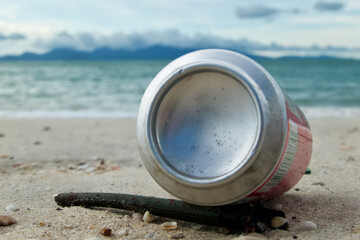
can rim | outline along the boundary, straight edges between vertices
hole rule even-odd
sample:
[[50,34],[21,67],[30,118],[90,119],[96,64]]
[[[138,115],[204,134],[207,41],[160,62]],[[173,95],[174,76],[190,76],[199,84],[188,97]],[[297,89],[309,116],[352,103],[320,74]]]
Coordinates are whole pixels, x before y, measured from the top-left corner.
[[[260,101],[253,88],[249,83],[252,79],[241,69],[222,61],[206,60],[208,61],[201,60],[187,65],[173,71],[166,77],[164,79],[154,96],[151,103],[153,114],[149,114],[147,120],[149,129],[146,131],[148,134],[149,144],[155,157],[158,161],[155,162],[160,169],[169,177],[185,185],[193,187],[200,187],[205,188],[224,185],[242,175],[252,164],[261,148],[263,136],[263,115]],[[257,129],[256,136],[250,149],[242,163],[230,171],[218,177],[203,179],[198,179],[184,176],[174,169],[170,167],[166,162],[166,158],[162,153],[159,143],[156,131],[156,123],[157,113],[161,103],[167,92],[176,84],[188,76],[195,73],[207,72],[209,71],[217,72],[231,77],[244,87],[251,96],[255,106],[256,106],[257,118]]]

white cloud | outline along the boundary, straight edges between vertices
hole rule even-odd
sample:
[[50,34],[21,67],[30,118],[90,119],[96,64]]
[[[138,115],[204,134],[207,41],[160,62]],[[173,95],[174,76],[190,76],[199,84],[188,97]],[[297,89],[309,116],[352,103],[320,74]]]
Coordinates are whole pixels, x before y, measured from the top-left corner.
[[344,8],[345,4],[341,2],[329,2],[319,1],[314,5],[314,9],[318,11],[326,12],[327,11],[333,12],[340,11]]
[[[236,48],[241,50],[262,51],[267,47],[271,53],[283,51],[278,49],[274,51],[270,46],[273,41],[282,46],[299,46],[306,49],[317,43],[325,49],[327,45],[344,46],[348,49],[360,47],[360,5],[357,0],[341,0],[346,7],[341,11],[321,13],[315,10],[314,5],[320,0],[304,0],[300,3],[293,1],[281,0],[265,5],[262,0],[245,0],[240,2],[233,0],[216,0],[212,1],[198,0],[168,1],[164,0],[144,1],[139,0],[127,1],[108,0],[104,1],[89,0],[65,1],[55,0],[50,2],[42,0],[13,0],[7,2],[3,1],[0,11],[0,34],[7,36],[13,33],[19,33],[28,37],[17,44],[3,41],[0,54],[17,54],[26,51],[44,52],[54,48],[72,48],[88,51],[101,47],[132,49],[156,44],[169,45],[179,47],[209,47],[214,46],[228,48]],[[323,0],[327,3],[333,1],[340,2],[340,0]]]
[[25,40],[26,38],[27,37],[20,33],[12,33],[7,35],[0,33],[0,41],[9,40],[17,41],[20,40]]
[[244,7],[239,7],[236,9],[236,13],[237,17],[242,18],[268,18],[278,13],[279,13],[279,9],[274,8],[261,5],[252,5],[254,6]]
[[341,46],[322,46],[312,45],[308,46],[290,45],[282,45],[275,42],[268,44],[250,40],[245,38],[239,39],[232,39],[222,38],[214,35],[206,34],[201,34],[187,35],[175,30],[169,30],[165,31],[149,31],[141,33],[135,33],[127,34],[119,32],[111,34],[91,33],[77,33],[61,32],[49,38],[38,38],[34,40],[27,41],[21,48],[19,43],[12,46],[8,40],[6,45],[10,47],[8,51],[0,50],[0,55],[7,55],[14,50],[13,54],[20,54],[25,51],[31,51],[39,53],[43,53],[53,49],[64,48],[86,51],[91,51],[99,48],[122,49],[137,49],[155,45],[161,45],[182,48],[198,49],[205,48],[224,48],[231,49],[246,53],[270,56],[297,55],[321,55],[344,56],[348,56],[360,58],[360,47],[349,48]]

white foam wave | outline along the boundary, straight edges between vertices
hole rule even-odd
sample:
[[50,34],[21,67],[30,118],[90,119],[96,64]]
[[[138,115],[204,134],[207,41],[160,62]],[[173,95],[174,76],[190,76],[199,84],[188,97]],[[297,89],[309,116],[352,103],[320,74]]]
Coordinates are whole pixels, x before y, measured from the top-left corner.
[[360,107],[301,107],[305,114],[308,118],[356,118],[360,117]]
[[0,118],[137,118],[137,112],[121,112],[111,111],[107,112],[103,111],[13,111],[15,112],[9,111],[0,111]]
[[[0,111],[0,118],[137,118],[137,112],[133,111],[132,112],[122,111],[97,111],[93,110],[83,111],[72,111],[68,110],[64,111],[41,111],[38,110],[34,111]],[[309,118],[356,118],[360,117],[360,107],[301,107],[305,114]]]

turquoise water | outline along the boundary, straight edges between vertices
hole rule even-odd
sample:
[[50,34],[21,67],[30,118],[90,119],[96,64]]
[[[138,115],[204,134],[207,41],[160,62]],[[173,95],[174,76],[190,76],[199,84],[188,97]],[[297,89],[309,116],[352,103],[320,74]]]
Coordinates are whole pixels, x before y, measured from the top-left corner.
[[[16,116],[25,117],[29,116],[80,117],[136,117],[138,106],[144,91],[152,79],[169,61],[56,61],[40,62],[0,62],[0,116]],[[270,72],[280,85],[297,104],[306,107],[360,107],[360,61],[344,60],[309,60],[294,59],[292,60],[263,60],[259,62]]]

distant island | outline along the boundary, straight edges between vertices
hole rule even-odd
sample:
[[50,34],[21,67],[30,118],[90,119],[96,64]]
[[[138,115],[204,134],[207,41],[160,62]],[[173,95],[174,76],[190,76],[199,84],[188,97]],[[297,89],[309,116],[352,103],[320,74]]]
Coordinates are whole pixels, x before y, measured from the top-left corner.
[[[39,61],[84,60],[167,60],[174,59],[187,53],[200,49],[178,48],[167,46],[156,45],[150,47],[133,50],[121,49],[100,48],[90,52],[71,49],[66,48],[62,49],[55,49],[43,54],[27,53],[17,56],[6,56],[0,57],[0,61]],[[303,57],[293,56],[277,58],[278,59],[339,59],[339,58],[328,56]],[[268,57],[260,56],[243,52],[241,53],[255,59],[271,59]]]

